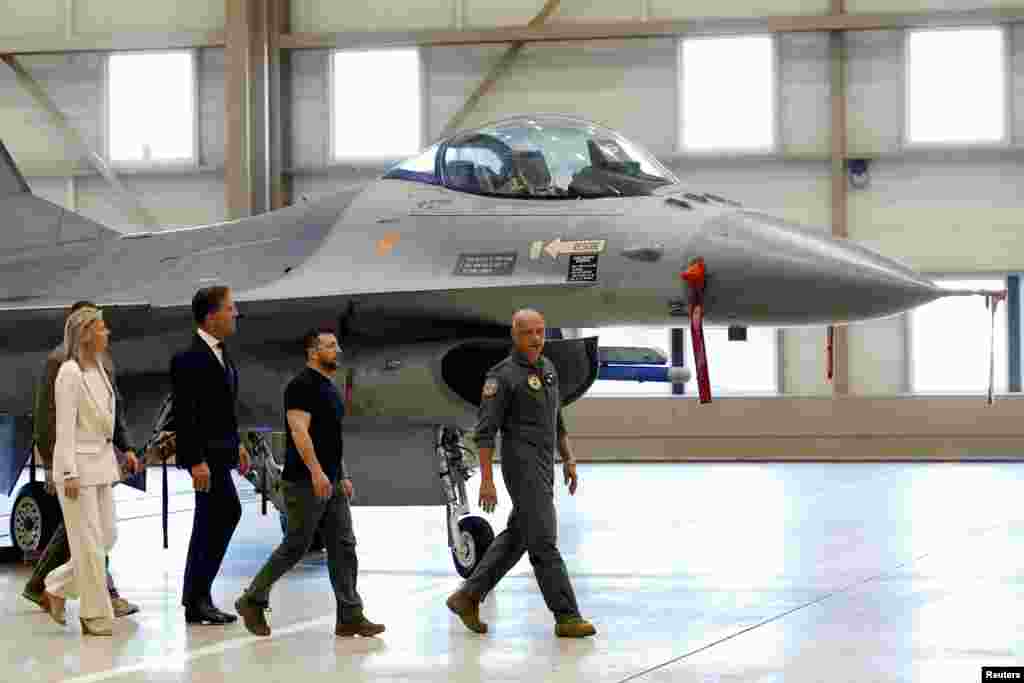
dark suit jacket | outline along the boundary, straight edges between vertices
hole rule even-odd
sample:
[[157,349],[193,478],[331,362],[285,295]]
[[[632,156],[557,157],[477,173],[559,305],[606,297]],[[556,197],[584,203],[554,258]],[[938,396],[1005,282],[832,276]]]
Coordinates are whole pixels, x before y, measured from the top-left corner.
[[223,366],[203,339],[196,333],[190,348],[175,355],[170,368],[173,396],[173,411],[176,434],[176,461],[179,468],[188,469],[205,461],[209,466],[237,467],[239,460],[239,438],[236,410],[238,391],[238,373],[227,354],[228,369]]
[[[33,415],[35,444],[46,467],[52,466],[56,437],[56,409],[54,395],[54,387],[59,368],[67,357],[62,343],[48,354],[41,377],[36,388]],[[125,421],[125,404],[117,386],[113,361],[108,353],[101,360],[111,381],[116,397],[116,410],[113,443],[121,452],[134,451],[133,439]]]

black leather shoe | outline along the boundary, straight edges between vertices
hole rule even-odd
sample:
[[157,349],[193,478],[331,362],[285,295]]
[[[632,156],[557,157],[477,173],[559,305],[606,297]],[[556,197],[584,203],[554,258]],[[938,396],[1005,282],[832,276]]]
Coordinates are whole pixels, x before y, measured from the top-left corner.
[[186,606],[185,613],[185,619],[187,624],[196,624],[227,625],[234,621],[227,615],[214,608],[212,604],[201,604]]
[[237,615],[225,612],[214,606],[213,605],[213,610],[219,614],[222,618],[226,620],[226,623],[234,623],[238,621],[238,617]]

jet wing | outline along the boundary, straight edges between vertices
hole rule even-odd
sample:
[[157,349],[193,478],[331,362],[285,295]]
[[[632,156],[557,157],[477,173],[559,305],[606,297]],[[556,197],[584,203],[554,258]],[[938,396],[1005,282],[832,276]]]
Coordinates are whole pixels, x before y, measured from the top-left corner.
[[[68,311],[75,301],[69,300],[58,301],[42,300],[37,302],[27,301],[17,304],[0,302],[0,347],[5,351],[31,352],[52,347],[61,341],[63,326]],[[102,299],[95,301],[104,311],[105,318],[119,336],[138,336],[164,327],[156,324],[158,319],[173,316],[176,324],[181,325],[180,320],[186,313],[182,307],[177,310],[168,309],[158,312],[154,311],[148,302],[106,301]]]

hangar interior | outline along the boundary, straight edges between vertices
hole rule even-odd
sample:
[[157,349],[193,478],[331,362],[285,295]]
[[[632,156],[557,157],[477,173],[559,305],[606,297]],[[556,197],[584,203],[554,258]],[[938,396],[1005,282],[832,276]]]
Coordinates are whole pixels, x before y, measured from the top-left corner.
[[[937,302],[903,315],[834,329],[834,377],[828,380],[827,328],[751,329],[747,341],[726,341],[724,329],[708,330],[715,402],[700,406],[693,387],[600,382],[565,414],[592,495],[620,501],[623,517],[558,491],[566,559],[612,638],[588,647],[547,642],[544,610],[525,559],[489,614],[502,617],[507,640],[467,643],[438,604],[452,584],[446,551],[427,541],[410,552],[423,569],[408,569],[407,558],[380,538],[395,523],[443,538],[441,515],[429,526],[410,511],[358,510],[370,592],[388,612],[419,610],[396,619],[391,645],[311,643],[295,636],[327,623],[307,591],[327,590],[323,560],[309,558],[286,586],[281,635],[263,648],[253,639],[194,634],[172,620],[190,502],[187,479],[175,479],[175,541],[162,557],[159,576],[129,578],[146,567],[139,551],[156,531],[153,498],[125,499],[145,520],[126,524],[115,563],[131,594],[152,611],[124,644],[99,652],[35,620],[32,632],[5,638],[6,660],[39,680],[217,680],[264,665],[263,680],[285,680],[290,663],[315,680],[346,671],[367,680],[969,680],[984,666],[1022,664],[1020,616],[998,611],[1021,597],[1014,573],[971,565],[963,556],[992,557],[1018,567],[1021,515],[1010,506],[1024,430],[1020,417],[1024,190],[1024,7],[1011,0],[773,0],[764,3],[650,0],[398,0],[387,5],[356,0],[183,0],[164,4],[115,0],[37,0],[0,9],[0,137],[37,195],[124,232],[163,230],[232,220],[357,187],[449,132],[520,114],[559,113],[601,122],[644,146],[688,185],[857,241],[938,280],[1009,290],[993,318],[980,300]],[[274,522],[256,516],[241,534],[224,601],[276,541]],[[5,624],[41,619],[17,599],[26,569],[3,568]],[[670,328],[601,330],[615,344],[672,348]],[[35,653],[58,642],[69,650],[57,666]],[[994,325],[994,403],[988,404],[990,324]],[[891,461],[866,471],[849,463]],[[806,461],[784,471],[765,463]],[[672,511],[675,495],[695,506]]]
[[[988,9],[955,2],[897,8],[848,3],[845,12],[891,28],[843,32],[841,85],[833,71],[834,33],[810,30],[828,3],[773,3],[759,20],[746,7],[648,2],[603,3],[563,2],[547,21],[570,37],[580,25],[592,35],[640,33],[642,37],[528,42],[460,122],[463,129],[520,113],[564,113],[602,122],[645,146],[685,182],[810,226],[842,233],[935,278],[1006,281],[1019,290],[1020,143],[1024,122],[1023,29],[1002,3]],[[36,194],[126,232],[208,224],[356,186],[435,140],[486,78],[509,44],[437,44],[466,29],[496,27],[467,41],[499,40],[503,30],[526,25],[543,7],[538,3],[424,2],[392,14],[313,1],[263,9],[284,14],[266,93],[233,80],[225,36],[257,26],[259,13],[225,24],[230,4],[182,3],[164,14],[101,2],[53,2],[18,9],[5,24],[5,45],[83,136],[90,149],[109,156],[112,125],[148,115],[112,112],[111,54],[130,59],[137,49],[176,51],[181,67],[165,90],[190,99],[171,120],[194,142],[184,148],[186,160],[111,161],[123,185],[144,207],[150,226],[92,168],[8,68],[0,72],[0,131]],[[632,459],[725,458],[820,457],[866,457],[853,435],[875,439],[874,457],[997,457],[1010,454],[1017,436],[1012,402],[988,407],[972,396],[985,393],[988,325],[983,305],[976,303],[946,315],[965,315],[963,335],[922,323],[914,336],[913,313],[839,330],[835,382],[828,381],[825,328],[756,331],[756,344],[710,339],[712,365],[720,352],[722,408],[695,413],[693,402],[659,398],[667,387],[599,387],[569,412],[590,459],[617,459],[628,441]],[[965,25],[996,30],[997,55],[977,68],[1001,68],[1006,83],[998,94],[998,140],[946,142],[915,142],[908,137],[910,37],[916,29]],[[687,40],[735,34],[762,36],[775,61],[758,71],[762,90],[728,94],[721,125],[745,126],[757,111],[761,140],[686,145],[683,140],[683,46]],[[1009,397],[1020,390],[1019,295],[1000,311],[996,391]],[[949,102],[928,102],[954,119],[969,116],[955,107],[957,84],[972,81],[970,65],[944,72]],[[864,187],[832,188],[836,155],[862,169]],[[395,91],[384,98],[364,72],[380,69],[397,75]],[[267,126],[269,145],[245,138],[246,121]],[[741,441],[726,410],[744,414]],[[376,152],[364,137],[367,124],[386,152]],[[833,137],[834,116],[846,117],[845,135]],[[669,351],[668,332],[644,334]],[[125,68],[126,93],[139,88]],[[364,59],[345,74],[345,57]],[[738,66],[727,72],[734,79],[751,70]],[[831,99],[841,86],[845,111]],[[931,437],[931,424],[944,424],[943,434]],[[645,396],[624,405],[623,394]],[[650,420],[632,420],[638,410]]]

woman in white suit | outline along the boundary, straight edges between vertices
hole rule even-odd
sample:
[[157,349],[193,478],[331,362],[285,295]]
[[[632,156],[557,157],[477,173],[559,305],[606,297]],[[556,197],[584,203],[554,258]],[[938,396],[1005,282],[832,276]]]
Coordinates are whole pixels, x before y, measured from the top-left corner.
[[106,581],[105,559],[116,539],[114,500],[111,492],[112,484],[121,478],[112,440],[115,425],[116,405],[112,383],[99,360],[108,349],[109,333],[99,308],[82,308],[70,316],[65,327],[65,346],[67,358],[60,368],[55,382],[56,434],[53,472],[69,538],[71,560],[49,573],[45,582],[51,617],[59,623],[65,624],[65,599],[77,593],[80,598],[80,617],[83,633],[90,635],[111,635],[114,615]]

